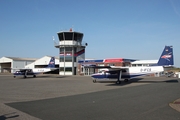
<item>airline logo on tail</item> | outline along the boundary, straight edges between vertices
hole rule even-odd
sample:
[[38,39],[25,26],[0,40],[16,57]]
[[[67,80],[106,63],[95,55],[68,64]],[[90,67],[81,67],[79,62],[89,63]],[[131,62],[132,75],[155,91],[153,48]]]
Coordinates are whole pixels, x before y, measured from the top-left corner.
[[174,65],[173,56],[173,47],[171,46],[165,46],[164,51],[163,51],[161,56],[158,62],[158,65]]
[[169,53],[166,55],[164,55],[160,58],[163,58],[169,61],[171,60],[169,58],[173,57],[171,56],[173,55],[169,55],[173,53],[171,52]]
[[165,55],[160,58],[165,58],[166,59],[171,58],[171,55]]

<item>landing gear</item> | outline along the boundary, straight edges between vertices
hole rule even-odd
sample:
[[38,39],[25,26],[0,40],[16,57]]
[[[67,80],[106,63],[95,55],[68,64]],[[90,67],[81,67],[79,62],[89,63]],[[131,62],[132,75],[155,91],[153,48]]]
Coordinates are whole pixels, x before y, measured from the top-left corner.
[[36,76],[37,75],[33,75],[34,79]]
[[28,72],[27,69],[24,74],[24,78],[27,78],[27,76],[26,76]]
[[116,81],[116,84],[121,84],[121,81]]
[[96,83],[96,79],[93,79],[93,83]]
[[130,79],[125,79],[124,82],[128,82],[129,80]]
[[16,78],[16,76],[12,76],[15,78]]
[[121,80],[122,70],[119,70],[118,73],[118,77],[116,83],[117,84],[121,84]]

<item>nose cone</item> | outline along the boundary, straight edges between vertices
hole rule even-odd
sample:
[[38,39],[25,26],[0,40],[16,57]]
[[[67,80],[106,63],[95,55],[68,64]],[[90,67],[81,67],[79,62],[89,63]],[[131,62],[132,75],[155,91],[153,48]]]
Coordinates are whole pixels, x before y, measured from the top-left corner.
[[104,78],[104,75],[97,73],[96,74],[92,74],[91,77],[95,79],[99,79]]
[[94,78],[96,77],[96,74],[92,74],[91,77]]

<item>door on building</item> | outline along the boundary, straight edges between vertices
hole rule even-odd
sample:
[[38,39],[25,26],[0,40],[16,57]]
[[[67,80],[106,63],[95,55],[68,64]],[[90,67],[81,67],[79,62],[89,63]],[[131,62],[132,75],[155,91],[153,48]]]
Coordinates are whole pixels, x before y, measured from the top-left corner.
[[95,72],[95,68],[84,68],[84,75],[88,76],[94,74]]

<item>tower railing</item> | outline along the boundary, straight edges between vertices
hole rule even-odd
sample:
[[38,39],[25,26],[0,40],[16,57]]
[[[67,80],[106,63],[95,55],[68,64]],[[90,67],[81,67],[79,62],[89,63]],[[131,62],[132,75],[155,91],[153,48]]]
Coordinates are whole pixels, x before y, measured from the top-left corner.
[[62,41],[58,43],[56,42],[54,42],[54,46],[57,48],[67,46],[72,46],[79,47],[83,47],[87,46],[87,43],[83,41],[82,42],[70,41]]

